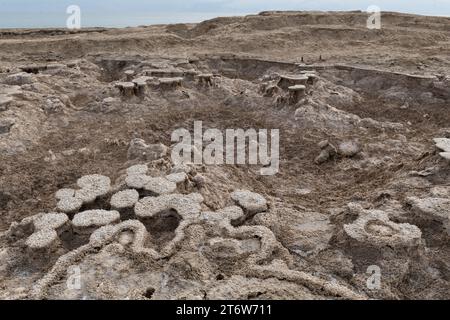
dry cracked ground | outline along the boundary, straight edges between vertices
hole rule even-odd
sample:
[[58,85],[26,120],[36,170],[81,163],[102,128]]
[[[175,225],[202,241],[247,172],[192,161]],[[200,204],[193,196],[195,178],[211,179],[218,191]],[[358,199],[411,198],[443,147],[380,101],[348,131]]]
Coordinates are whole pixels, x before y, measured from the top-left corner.
[[[0,299],[450,299],[450,54],[450,19],[389,13],[382,13],[382,30],[368,30],[365,13],[265,12],[257,15],[215,19],[196,24],[161,25],[126,29],[38,30],[0,30]],[[212,165],[174,164],[171,159],[171,133],[180,127],[192,131],[194,121],[202,121],[204,129],[280,129],[280,170],[275,176],[261,176],[257,165]]]

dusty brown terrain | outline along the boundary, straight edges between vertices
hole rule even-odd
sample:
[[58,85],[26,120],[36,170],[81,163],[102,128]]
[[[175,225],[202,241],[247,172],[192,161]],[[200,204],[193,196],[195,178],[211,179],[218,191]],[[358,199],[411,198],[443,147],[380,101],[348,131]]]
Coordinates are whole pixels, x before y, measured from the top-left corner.
[[[368,30],[365,13],[268,12],[245,17],[219,18],[196,24],[163,25],[123,29],[55,30],[0,30],[0,298],[13,299],[126,299],[450,299],[450,75],[450,19],[383,12],[381,30]],[[181,127],[193,131],[193,121],[203,121],[203,128],[280,129],[280,171],[274,176],[260,176],[258,165],[174,165],[170,156],[172,131]],[[307,75],[300,98],[279,79]],[[373,267],[381,272],[379,286],[371,287]],[[122,190],[129,204],[121,208],[114,200]],[[80,287],[73,288],[74,269],[79,271]],[[146,180],[142,186],[133,179]]]

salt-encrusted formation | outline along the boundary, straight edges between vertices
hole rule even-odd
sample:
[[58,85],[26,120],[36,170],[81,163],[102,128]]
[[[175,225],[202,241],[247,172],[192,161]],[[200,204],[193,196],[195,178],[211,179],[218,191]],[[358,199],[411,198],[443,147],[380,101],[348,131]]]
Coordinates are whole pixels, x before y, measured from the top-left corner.
[[[274,234],[284,247],[300,256],[312,259],[322,251],[328,249],[330,241],[333,235],[334,227],[329,218],[326,214],[322,214],[318,212],[313,212],[298,208],[287,207],[285,204],[275,202],[268,211],[257,214],[252,220],[254,224],[265,226],[271,229]],[[276,223],[282,219],[285,223],[282,224]]]
[[178,172],[169,174],[164,177],[152,177],[147,175],[148,167],[147,165],[136,165],[127,169],[127,174],[125,180],[126,185],[131,188],[137,189],[141,189],[149,192],[153,195],[159,195],[172,193],[177,190],[177,184],[182,183],[188,179],[187,173],[183,172]]
[[[216,212],[202,212],[200,219],[205,221],[212,228],[217,228],[218,225],[222,231],[221,237],[231,237],[237,239],[242,239],[255,238],[260,239],[260,245],[255,251],[251,251],[245,260],[246,264],[243,274],[249,277],[256,277],[264,279],[271,278],[286,279],[304,286],[315,292],[321,292],[333,296],[348,299],[365,299],[364,295],[357,294],[341,284],[329,282],[325,280],[304,272],[294,271],[289,268],[292,262],[288,253],[279,243],[270,229],[260,226],[243,226],[236,228],[232,226],[231,222],[242,218],[245,215],[241,208],[235,206],[225,208]],[[228,260],[233,251],[235,255],[245,256],[245,250],[241,247],[239,241],[224,242],[225,248],[220,246],[220,239],[216,238],[213,242],[216,246],[210,254],[219,254],[216,258],[223,258],[222,252],[227,255]],[[279,260],[273,260],[272,264],[262,266],[261,262],[266,260],[277,251],[279,252]],[[208,229],[211,234],[214,234],[212,230]]]
[[176,191],[177,187],[176,183],[169,180],[164,177],[150,177],[143,187],[144,190],[149,191],[153,194],[156,195],[160,195],[172,193]]
[[46,213],[48,214],[38,215],[33,219],[33,223],[35,230],[51,229],[56,230],[59,234],[63,232],[66,228],[69,222],[69,218],[66,214],[62,213]]
[[349,203],[343,215],[339,215],[342,222],[335,221],[338,225],[329,244],[329,250],[338,250],[351,260],[347,262],[343,261],[337,264],[335,273],[340,273],[339,269],[349,268],[356,287],[366,291],[367,287],[367,278],[365,274],[370,266],[381,269],[383,277],[383,284],[374,296],[380,295],[393,297],[397,295],[396,288],[402,285],[403,280],[412,276],[415,270],[424,268],[427,263],[424,253],[423,233],[417,226],[407,223],[398,223],[391,220],[388,212],[374,209],[367,210],[357,203]]
[[159,88],[164,91],[174,90],[182,86],[182,85],[184,78],[182,77],[174,77],[172,78],[159,78],[158,80],[159,84]]
[[123,96],[126,98],[130,98],[134,96],[135,90],[134,92],[135,86],[136,85],[132,82],[119,82],[115,84],[115,87],[118,88],[122,96]]
[[97,197],[101,197],[106,195],[109,193],[111,186],[111,181],[109,177],[104,176],[97,174],[87,175],[82,177],[77,180],[77,185],[83,190],[87,190]]
[[[73,196],[69,197],[65,197],[60,199],[57,204],[57,209],[62,212],[69,214],[72,214],[76,212],[81,208],[83,204],[83,200],[77,197]],[[75,190],[74,193],[75,195]]]
[[[376,292],[366,291],[374,297],[394,297],[399,295],[398,288],[404,286],[404,280],[414,276],[418,270],[422,269],[430,263],[427,259],[425,252],[426,238],[422,228],[417,227],[415,219],[414,224],[406,223],[404,214],[401,207],[394,210],[364,209],[359,203],[349,203],[346,209],[337,214],[331,219],[337,227],[329,243],[328,253],[339,250],[348,261],[337,263],[335,272],[340,273],[339,269],[347,268],[351,273],[352,280],[356,286],[367,290],[367,278],[366,274],[371,267],[381,271],[382,277],[382,284]],[[431,279],[429,275],[423,274],[427,281]]]
[[67,272],[68,268],[72,265],[79,262],[87,254],[96,252],[103,247],[117,239],[118,234],[124,231],[132,231],[134,235],[133,240],[130,246],[130,249],[137,253],[147,256],[148,258],[156,260],[161,258],[161,255],[154,250],[153,249],[144,247],[144,244],[148,235],[144,225],[140,222],[136,220],[129,220],[115,225],[110,225],[104,226],[98,229],[91,234],[89,243],[82,246],[60,257],[50,271],[41,279],[35,284],[30,292],[29,297],[36,299],[41,299],[46,296],[46,294],[50,286],[56,282],[63,274]]
[[352,210],[358,212],[359,216],[353,223],[344,225],[343,228],[350,241],[380,248],[388,246],[395,248],[410,247],[416,247],[421,245],[421,238],[422,234],[420,229],[416,226],[406,223],[396,223],[390,220],[388,215],[386,212],[379,210],[363,210],[360,206],[353,204],[349,204]]
[[7,110],[12,101],[14,100],[13,97],[8,96],[4,95],[0,95],[0,111],[4,111]]
[[[69,219],[67,215],[63,213],[41,213],[25,219],[19,224],[21,225],[14,228],[19,228],[23,230],[32,229],[33,233],[29,236],[25,242],[25,244],[30,250],[45,249],[51,250],[55,248],[59,242],[58,240],[58,236],[69,228]],[[14,229],[10,229],[11,232]],[[12,232],[16,234],[16,231]]]
[[138,202],[139,198],[139,194],[136,190],[132,189],[126,189],[128,190],[123,190],[116,193],[111,197],[110,203],[112,208],[119,211],[119,210],[134,207],[134,205]]
[[[261,226],[243,226],[236,228],[232,225],[232,222],[243,218],[245,214],[241,208],[236,206],[232,206],[213,212],[202,212],[199,219],[205,222],[209,232],[216,235],[214,243],[219,243],[217,239],[224,239],[230,237],[242,240],[254,238],[259,239],[259,244],[252,250],[245,249],[239,241],[229,242],[225,250],[214,249],[209,253],[214,255],[214,251],[230,251],[230,247],[236,246],[241,247],[232,249],[238,256],[240,252],[248,251],[246,262],[252,264],[256,264],[267,259],[271,255],[276,252],[290,264],[292,261],[288,254],[286,249],[282,247],[276,239],[273,233],[268,228]],[[219,233],[213,230],[219,226]]]
[[265,211],[268,209],[267,202],[265,198],[259,194],[246,190],[236,190],[231,194],[231,198],[249,214],[254,214]]
[[292,86],[301,85],[305,86],[306,85],[308,80],[308,76],[302,75],[280,75],[279,78],[277,85],[284,90],[286,90],[290,87]]
[[113,195],[110,201],[111,209],[115,210],[119,212],[122,220],[130,219],[134,217],[134,205],[138,202],[139,198],[139,192],[134,189],[128,189],[117,192]]
[[437,220],[443,223],[448,223],[450,216],[450,199],[446,198],[424,198],[410,197],[407,199],[407,203],[412,206],[412,210],[421,215],[426,219],[433,220]]
[[92,190],[81,188],[83,189],[75,190],[75,192],[74,197],[78,199],[82,200],[83,204],[88,204],[92,203],[96,200],[97,196],[97,194],[96,193],[91,191]]
[[142,97],[146,95],[147,89],[149,85],[154,79],[153,77],[143,76],[131,80],[135,85],[135,94],[140,97]]
[[30,84],[34,82],[35,81],[32,75],[28,73],[24,72],[22,72],[20,73],[12,74],[7,76],[4,81],[5,84],[12,85],[16,85],[20,86],[26,84]]
[[436,147],[444,151],[449,152],[450,152],[450,139],[448,138],[434,138],[434,141],[436,145]]
[[157,78],[146,76],[140,76],[132,80],[133,83],[140,83],[149,84]]
[[189,70],[185,70],[183,73],[184,78],[189,81],[193,81],[197,76],[199,73],[199,72],[193,69]]
[[136,220],[130,220],[114,225],[109,225],[99,228],[91,234],[89,243],[82,246],[60,257],[50,271],[41,279],[35,284],[30,292],[29,297],[36,299],[41,299],[46,296],[50,286],[56,282],[66,271],[72,265],[79,262],[86,254],[98,252],[102,248],[111,243],[118,240],[118,235],[124,232],[132,231],[133,235],[133,239],[128,245],[131,251],[144,257],[151,260],[158,260],[164,257],[153,249],[145,247],[145,243],[148,236],[145,226],[140,222]]
[[167,180],[177,184],[186,181],[188,178],[187,174],[184,172],[180,172],[176,173],[172,173],[168,175],[165,177]]
[[134,96],[143,97],[147,94],[147,89],[153,82],[156,78],[143,75],[144,76],[139,76],[135,78],[135,71],[131,70],[127,70],[125,73],[126,78],[126,82],[119,82],[115,83],[115,87],[119,89],[121,95],[126,98],[131,98]]
[[136,165],[131,167],[130,167],[126,170],[127,174],[125,179],[125,183],[129,188],[138,189],[144,189],[144,186],[150,181],[151,177],[147,175],[148,167],[147,165]]
[[434,141],[436,145],[436,147],[443,151],[438,154],[443,158],[447,160],[450,160],[450,139],[448,138],[435,138]]
[[300,73],[307,77],[308,77],[307,84],[308,85],[315,85],[317,82],[319,78],[316,72],[314,71],[301,71]]
[[[232,193],[232,198],[239,206],[227,207],[217,211],[202,211],[203,195],[193,193],[185,195],[179,194],[168,194],[155,197],[146,197],[138,201],[134,206],[135,215],[139,220],[120,221],[120,212],[99,209],[79,212],[70,223],[67,215],[58,213],[40,214],[26,219],[14,228],[24,230],[26,225],[34,225],[35,231],[25,242],[30,250],[47,249],[50,255],[59,245],[60,241],[57,230],[62,230],[69,222],[73,229],[73,237],[85,237],[89,234],[89,242],[61,255],[50,271],[34,285],[28,297],[39,299],[46,297],[59,280],[65,276],[70,266],[79,263],[91,255],[95,255],[109,246],[123,250],[128,250],[137,257],[146,261],[154,261],[156,268],[160,259],[170,259],[169,269],[176,265],[175,261],[189,252],[182,251],[181,246],[187,245],[201,248],[199,253],[207,264],[217,264],[224,274],[230,273],[257,279],[267,279],[268,274],[281,281],[287,277],[293,283],[317,294],[352,299],[364,297],[343,286],[305,273],[292,270],[293,261],[288,251],[283,247],[269,228],[257,225],[234,227],[233,223],[245,217],[247,213],[255,213],[267,210],[267,202],[261,195],[245,190],[238,190]],[[152,235],[148,233],[145,220],[172,209],[180,216],[181,220],[175,230],[173,238],[158,249],[149,246],[148,240]],[[132,189],[118,191],[110,199],[110,206],[118,210],[130,208],[139,198],[138,192]],[[89,176],[78,180],[78,185],[86,189],[97,190],[97,195],[109,192],[105,177]],[[161,178],[171,178],[173,183],[186,181],[188,168],[175,168],[173,173]],[[147,175],[148,165],[134,165],[126,170],[128,176]],[[75,198],[76,190],[70,189],[60,189],[55,196],[59,199]],[[192,236],[199,227],[208,238],[204,239]],[[20,232],[9,232],[20,238]],[[271,269],[275,262],[279,260],[277,268]]]
[[193,170],[194,164],[189,162],[182,162],[177,164],[176,165],[175,163],[171,169],[170,174],[176,174],[180,173],[191,174]]
[[57,206],[57,210],[62,212],[71,214],[76,212],[85,204],[89,204],[93,202],[98,198],[105,196],[109,193],[111,186],[110,178],[97,174],[80,177],[77,182],[77,186],[81,188],[79,190],[64,188],[56,192],[55,196],[58,201]]
[[328,281],[305,272],[293,270],[288,268],[284,261],[280,260],[274,260],[272,263],[266,266],[255,265],[250,268],[249,276],[253,276],[264,279],[272,278],[276,278],[291,281],[295,283],[303,285],[309,288],[314,292],[319,294],[324,293],[329,296],[337,298],[356,300],[364,300],[368,298],[364,294],[360,294],[342,285],[335,281]]
[[151,178],[152,177],[142,174],[128,174],[125,180],[126,185],[130,188],[139,189],[143,189],[144,187]]
[[214,85],[213,80],[213,74],[206,73],[202,73],[197,75],[198,83],[200,86],[209,87],[213,86]]
[[[113,210],[120,213],[120,218],[93,225],[79,228],[61,214],[50,214],[36,226],[37,216],[26,224],[19,224],[14,235],[8,238],[8,256],[14,250],[19,262],[26,246],[28,252],[36,250],[27,244],[28,239],[46,253],[42,268],[36,268],[32,261],[26,261],[25,269],[34,270],[33,278],[53,279],[47,288],[53,292],[47,296],[41,290],[40,297],[55,298],[67,275],[70,263],[80,265],[84,274],[91,275],[104,270],[90,267],[100,265],[99,260],[109,256],[125,278],[142,277],[142,284],[122,283],[113,277],[102,289],[90,287],[87,295],[82,289],[79,297],[103,297],[106,287],[113,292],[110,297],[142,297],[146,286],[156,289],[152,297],[210,298],[215,284],[220,283],[232,298],[248,291],[231,290],[226,284],[241,283],[245,286],[260,281],[260,288],[278,283],[281,289],[273,294],[283,296],[283,289],[291,286],[314,297],[364,298],[366,274],[367,265],[371,263],[381,266],[383,277],[394,292],[387,297],[402,297],[408,295],[401,286],[416,286],[391,279],[415,280],[417,271],[430,273],[428,280],[436,286],[445,274],[442,255],[419,268],[415,262],[422,259],[421,244],[411,245],[406,243],[392,247],[383,240],[378,247],[368,241],[356,240],[344,228],[355,228],[362,234],[390,237],[391,225],[413,224],[419,226],[428,251],[437,252],[446,244],[444,221],[435,217],[449,196],[445,191],[431,189],[439,181],[445,182],[447,171],[432,170],[427,154],[420,161],[421,179],[406,181],[416,188],[410,193],[420,196],[420,201],[429,202],[429,192],[439,200],[430,212],[409,201],[405,204],[398,193],[406,188],[402,181],[384,193],[377,190],[372,204],[365,197],[364,208],[377,207],[392,218],[387,221],[366,224],[367,228],[359,230],[356,226],[367,213],[363,211],[346,217],[342,225],[329,217],[328,209],[333,213],[339,209],[328,207],[340,201],[323,196],[317,177],[322,171],[343,169],[358,172],[358,178],[365,178],[366,166],[379,170],[385,164],[377,161],[378,153],[393,157],[397,151],[379,151],[393,143],[401,153],[403,148],[412,150],[408,171],[423,149],[420,143],[408,143],[404,130],[393,136],[385,131],[401,127],[385,126],[385,122],[354,117],[349,112],[327,107],[320,100],[320,95],[329,93],[329,106],[347,101],[346,91],[325,81],[325,74],[313,92],[309,88],[318,79],[305,72],[299,72],[308,78],[305,87],[309,92],[297,114],[303,124],[310,124],[306,139],[312,143],[327,138],[334,143],[323,141],[318,145],[326,161],[335,157],[336,161],[320,168],[312,175],[290,185],[290,176],[284,175],[285,181],[271,190],[271,179],[244,180],[248,188],[252,185],[263,194],[271,194],[270,205],[254,216],[250,205],[232,199],[240,206],[230,207],[230,191],[238,187],[244,177],[240,167],[226,167],[220,175],[211,175],[209,167],[176,165],[171,169],[168,157],[147,159],[149,144],[130,143],[130,163],[149,160],[149,165],[136,165],[127,169],[126,176],[120,176],[113,188],[96,201],[98,194],[86,186],[58,191],[55,197],[69,208],[64,211],[76,215],[75,224],[86,209]],[[256,92],[259,83],[236,77],[245,69],[236,68],[232,71],[219,65],[218,72],[225,75],[216,93],[221,97],[233,93],[233,98],[247,100],[253,113],[253,100],[262,105],[274,99],[264,99],[263,92]],[[181,217],[170,201],[145,219],[136,215],[134,209],[142,196],[158,202],[165,193],[179,192],[174,201],[194,190],[201,193],[206,201],[192,204],[194,214]],[[8,113],[22,104],[36,101],[36,92],[43,92],[41,81],[33,81],[6,103]],[[145,95],[138,89],[156,88],[157,80],[143,79],[141,66],[138,62],[126,62],[137,72],[129,80],[134,83],[134,95]],[[199,103],[198,95],[207,101],[215,92],[201,90],[187,82],[183,92],[187,92],[193,105]],[[102,101],[112,107],[119,107],[120,98],[105,98],[115,95],[109,84],[95,101]],[[257,76],[258,70],[251,70],[249,77],[272,81],[266,85],[285,97],[288,91],[281,91],[274,78]],[[145,108],[138,98],[120,104],[128,112],[140,112]],[[153,106],[163,97],[174,98],[173,94],[165,95],[155,90],[144,98]],[[58,161],[77,152],[72,150],[53,151],[51,161]],[[74,103],[79,108],[92,97],[70,95]],[[136,126],[126,127],[127,135],[136,128],[134,136],[147,134],[136,120]],[[364,193],[350,186],[345,195],[359,200]],[[43,274],[59,256],[61,263],[55,265],[58,275]],[[106,81],[114,81],[124,76],[121,67]],[[35,79],[44,80],[48,70],[62,68],[49,66]],[[373,143],[368,138],[373,129],[381,134]],[[111,143],[123,146],[128,138],[118,137]],[[316,196],[321,198],[317,212],[308,207],[316,203]],[[364,153],[357,157],[360,148],[356,141],[364,141]],[[158,288],[155,282],[166,283],[165,290]],[[275,213],[274,206],[278,200],[282,203]],[[314,156],[306,153],[306,161],[312,161]],[[224,102],[235,107],[229,96]],[[434,136],[449,137],[444,131]],[[341,126],[347,134],[339,136]],[[46,100],[56,101],[51,93]],[[171,278],[165,282],[160,273]],[[336,241],[342,241],[342,246],[335,246]],[[380,146],[377,151],[373,147],[377,142]],[[28,282],[22,291],[27,294]],[[243,277],[238,281],[230,281],[236,277]],[[337,283],[355,286],[347,288]],[[44,225],[54,226],[47,231]],[[40,198],[40,206],[47,200]],[[90,243],[85,242],[91,232]],[[197,65],[203,71],[206,65]],[[6,270],[0,261],[0,270]],[[370,180],[377,185],[382,181]],[[425,151],[429,154],[429,142]],[[394,184],[387,181],[389,188]],[[98,76],[108,78],[107,74]]]
[[74,189],[64,188],[63,189],[59,189],[55,194],[55,198],[58,200],[61,200],[65,198],[70,198],[75,196],[75,191]]
[[[176,246],[176,244],[184,238],[183,229],[189,224],[194,222],[193,218],[199,215],[200,211],[199,203],[203,200],[201,196],[197,194],[187,195],[188,196],[176,195],[171,195],[168,197],[162,196],[155,202],[155,206],[149,205],[148,201],[151,197],[142,199],[141,210],[137,209],[136,212],[142,212],[141,216],[148,217],[152,216],[153,209],[159,211],[159,208],[175,208],[185,219],[178,227],[174,239],[161,250],[161,254],[150,248],[146,248],[144,245],[148,235],[145,226],[140,222],[136,220],[130,220],[114,225],[107,225],[98,229],[91,234],[89,243],[59,258],[52,270],[34,286],[30,296],[36,298],[40,298],[45,294],[47,287],[57,280],[58,276],[68,268],[72,264],[80,259],[87,253],[102,247],[116,239],[117,235],[123,231],[132,231],[134,235],[130,249],[137,253],[145,255],[152,259],[160,259],[172,253]],[[81,213],[74,217],[73,224],[75,228],[91,226],[93,222],[97,225],[111,223],[115,222],[118,214],[108,214],[106,215],[107,211],[98,212],[90,212]],[[94,213],[101,213],[101,218],[99,214],[93,219],[88,218]],[[151,212],[146,212],[147,208]]]
[[201,204],[203,201],[203,197],[199,194],[194,193],[189,195],[173,194],[162,195],[157,197],[146,197],[140,200],[135,206],[135,212],[138,218],[149,218],[164,210],[174,210],[184,219],[188,219],[196,217],[200,214],[201,208]]
[[141,97],[145,96],[146,92],[147,84],[146,80],[140,79],[134,79],[133,82],[135,85],[135,92],[137,96]]
[[28,238],[25,243],[28,248],[33,249],[40,249],[49,248],[53,246],[58,239],[58,236],[57,232],[53,229],[43,229],[36,232],[35,232],[29,237]]
[[409,208],[409,212],[419,226],[424,230],[427,241],[429,245],[435,245],[441,243],[447,243],[450,239],[450,198],[429,197],[427,198],[409,197],[405,200]]
[[289,95],[289,101],[291,104],[295,104],[299,102],[301,99],[305,97],[306,93],[306,86],[304,85],[293,85],[295,86],[290,86],[288,87]]
[[124,74],[126,78],[126,81],[131,82],[131,81],[133,78],[135,74],[135,71],[133,70],[127,70],[123,72],[125,73]]
[[100,227],[118,222],[120,219],[120,212],[113,210],[102,210],[91,210],[85,211],[75,214],[72,223],[74,231],[80,234],[91,234],[92,232]]
[[145,164],[139,164],[130,167],[126,169],[126,171],[128,175],[137,174],[146,174],[148,170],[148,166]]

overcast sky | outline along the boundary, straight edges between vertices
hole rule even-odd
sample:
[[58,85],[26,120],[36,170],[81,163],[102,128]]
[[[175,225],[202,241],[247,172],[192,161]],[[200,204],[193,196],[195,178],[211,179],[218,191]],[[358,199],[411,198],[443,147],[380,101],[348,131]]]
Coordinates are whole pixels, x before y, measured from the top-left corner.
[[119,26],[158,23],[195,22],[217,16],[224,15],[237,15],[255,13],[266,10],[322,10],[326,11],[341,10],[365,10],[371,5],[378,5],[382,11],[394,11],[430,15],[450,16],[450,0],[0,0],[0,28],[11,27],[31,27],[64,26],[66,16],[65,9],[70,5],[79,5],[82,11],[85,26],[100,25],[111,26],[115,24]]

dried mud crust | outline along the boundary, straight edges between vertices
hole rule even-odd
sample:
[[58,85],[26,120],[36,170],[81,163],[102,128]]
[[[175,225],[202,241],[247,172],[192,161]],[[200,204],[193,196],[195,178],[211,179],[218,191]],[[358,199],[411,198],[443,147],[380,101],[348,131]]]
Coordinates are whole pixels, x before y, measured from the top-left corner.
[[[276,299],[448,298],[450,257],[448,204],[450,197],[450,164],[444,155],[450,134],[448,74],[429,75],[403,61],[401,74],[361,67],[357,58],[344,58],[346,65],[307,65],[269,59],[275,56],[271,50],[261,50],[267,58],[222,54],[193,55],[195,44],[188,48],[185,41],[201,41],[214,52],[215,33],[259,25],[260,19],[283,25],[308,17],[273,13],[247,20],[217,20],[218,28],[202,28],[213,22],[202,23],[188,32],[167,28],[174,49],[172,55],[147,53],[115,54],[116,46],[92,34],[95,45],[111,47],[111,54],[100,53],[86,45],[76,59],[64,50],[50,62],[44,61],[44,55],[24,54],[19,66],[6,59],[0,66],[1,119],[5,119],[0,138],[0,236],[0,298],[64,298],[241,299],[258,297]],[[201,120],[204,128],[280,129],[280,171],[275,176],[259,176],[259,167],[240,165],[174,167],[170,159],[171,133],[180,127],[193,131],[193,122]],[[293,99],[287,87],[278,84],[282,78],[306,80],[304,96]],[[367,267],[377,265],[382,270],[382,287],[378,290],[367,289]],[[82,289],[70,290],[66,285],[74,265],[83,274]],[[151,37],[155,27],[134,30]],[[129,82],[127,93],[115,85]],[[47,43],[47,36],[40,33],[38,42]],[[188,57],[175,54],[187,47]],[[304,74],[316,75],[309,84]],[[161,49],[168,45],[164,34]],[[101,31],[115,38],[114,31]]]

